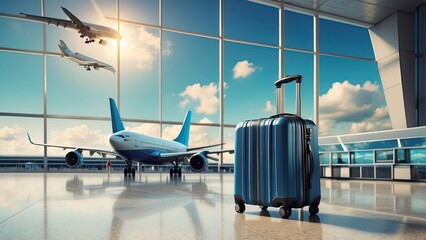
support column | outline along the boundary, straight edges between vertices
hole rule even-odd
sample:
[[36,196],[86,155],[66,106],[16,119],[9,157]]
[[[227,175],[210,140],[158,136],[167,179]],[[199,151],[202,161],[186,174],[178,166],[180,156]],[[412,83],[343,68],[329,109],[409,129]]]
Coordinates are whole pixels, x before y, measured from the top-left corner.
[[388,109],[392,124],[393,129],[399,129],[417,126],[416,119],[416,105],[415,92],[414,69],[414,17],[410,14],[397,12],[381,22],[370,28],[370,35],[383,87]]

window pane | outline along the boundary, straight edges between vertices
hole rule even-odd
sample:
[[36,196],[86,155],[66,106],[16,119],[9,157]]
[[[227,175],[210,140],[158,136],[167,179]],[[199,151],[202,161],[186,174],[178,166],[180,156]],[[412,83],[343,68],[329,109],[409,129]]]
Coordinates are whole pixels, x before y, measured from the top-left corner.
[[418,148],[420,149],[397,149],[397,163],[426,163],[426,149],[422,148]]
[[348,164],[349,161],[347,160],[349,159],[348,154],[347,152],[343,153],[332,153],[332,164]]
[[393,150],[379,150],[381,151],[376,151],[376,162],[392,162],[393,160]]
[[373,162],[373,152],[371,151],[367,151],[363,152],[357,152],[351,153],[351,154],[352,160],[351,158],[352,164],[372,164]]
[[374,59],[374,55],[368,29],[360,27],[324,19],[319,19],[319,33],[320,37],[319,41],[321,53],[330,53]]
[[[45,4],[46,17],[50,17],[68,20],[68,18],[61,8],[61,6],[65,7],[79,19],[84,22],[89,23],[96,24],[114,29],[117,29],[117,22],[106,17],[116,17],[116,6],[114,0],[100,1],[93,1],[89,2],[85,0],[80,0],[74,1],[72,5],[66,0],[54,0]],[[76,30],[70,29],[65,29],[62,27],[57,27],[53,24],[51,24],[46,27],[46,45],[47,51],[52,52],[61,53],[58,47],[59,39],[63,40],[70,48],[73,52],[80,52],[86,55],[97,59],[100,54],[116,54],[116,48],[117,40],[108,38],[101,39],[107,42],[106,46],[101,45],[96,42],[89,44],[85,44],[85,38],[80,38],[79,34]]]
[[[224,140],[225,144],[223,147],[223,149],[235,149],[235,128],[224,128]],[[223,156],[223,163],[230,163],[228,164],[234,163],[234,154],[224,153]]]
[[311,16],[286,10],[284,12],[284,46],[288,48],[304,49],[305,50],[313,51],[313,17]]
[[0,13],[5,13],[17,15],[22,12],[28,14],[37,15],[41,14],[41,7],[40,5],[41,1],[27,0],[14,0],[12,5],[12,1],[0,1]]
[[426,149],[410,149],[410,163],[426,163]]
[[319,122],[319,132],[320,136],[346,134],[391,129],[390,120],[381,82],[376,63],[372,61],[368,61],[324,56],[320,56],[320,71]]
[[42,56],[30,54],[25,54],[9,52],[4,52],[0,51],[0,102],[0,111],[3,112],[26,113],[34,113],[43,114],[43,60]]
[[127,130],[138,133],[156,137],[160,137],[160,124],[152,123],[148,123],[130,122],[125,122],[124,125]]
[[185,0],[175,1],[177,0],[163,0],[162,5],[163,27],[165,27],[210,35],[219,35],[219,0],[205,0],[201,1]]
[[340,145],[320,145],[319,147],[319,151],[322,152],[340,151],[343,151],[343,147],[339,144]]
[[123,41],[121,41],[120,55],[121,59],[121,75],[120,79],[121,101],[120,107],[122,117],[129,118],[159,120],[159,63],[160,41],[159,30],[137,25],[129,24],[122,24],[120,30],[123,37]]
[[155,25],[159,25],[159,0],[140,0],[136,1],[132,0],[120,0],[120,19],[126,20]]
[[[62,19],[69,19],[61,8],[63,7],[70,11],[74,15],[83,22],[96,24],[103,25],[106,17],[116,17],[116,0],[89,1],[87,0],[75,0],[71,2],[67,0],[45,0],[45,16],[50,17]],[[52,28],[57,26],[51,25]]]
[[[314,86],[313,77],[313,54],[304,53],[286,50],[284,53],[284,71],[285,75],[302,75],[301,94],[301,109],[302,117],[304,118],[314,120],[314,109],[313,84]],[[287,113],[296,113],[296,84],[297,83],[293,82],[285,85],[285,105],[284,111]]]
[[6,117],[0,116],[0,155],[2,156],[6,155],[7,156],[34,156],[38,157],[43,156],[44,148],[36,146],[29,143],[26,133],[29,133],[34,141],[43,142],[43,119],[39,118],[26,118],[10,117]]
[[349,150],[358,150],[375,149],[379,149],[394,148],[398,147],[398,145],[397,140],[386,140],[382,141],[366,142],[355,143],[345,144]]
[[0,17],[0,32],[2,32],[0,39],[0,47],[8,48],[12,48],[32,50],[37,50],[41,51],[43,48],[43,32],[42,24],[28,21],[24,21],[12,19],[4,18]]
[[402,147],[407,147],[422,146],[426,146],[426,137],[422,137],[424,138],[415,138],[405,139],[401,139],[401,143]]
[[276,114],[276,105],[275,88],[274,84],[278,77],[278,64],[277,66],[278,53],[277,49],[249,45],[230,42],[225,42],[224,71],[225,80],[224,117],[225,124],[236,124],[244,120],[270,116]]
[[47,56],[47,80],[48,84],[47,103],[47,110],[49,114],[88,116],[106,117],[110,115],[108,98],[115,96],[116,82],[116,78],[114,74],[108,71],[102,70],[94,70],[88,71],[83,67],[67,59],[53,56]]
[[[111,121],[78,120],[48,119],[47,142],[51,144],[70,146],[75,146],[97,148],[109,150],[113,150],[109,143],[109,137],[111,133]],[[64,150],[59,148],[48,148],[48,156],[59,156],[64,157],[71,149]],[[89,152],[83,152],[83,157],[90,157]],[[94,157],[101,157],[98,155],[94,155]]]
[[[190,128],[190,133],[188,147],[193,148],[210,145],[216,144],[220,143],[220,139],[219,135],[220,135],[219,127],[203,126],[196,125],[192,124]],[[181,125],[175,125],[163,124],[162,138],[167,140],[171,140],[175,139],[178,135],[181,129]],[[217,147],[213,148],[209,148],[209,150],[214,150],[219,148]]]
[[279,14],[278,8],[268,6],[244,0],[226,0],[224,3],[224,36],[228,38],[249,41],[275,45],[278,45],[278,33],[279,28],[278,24]]
[[320,164],[328,164],[330,163],[329,154],[327,153],[323,154],[319,154]]
[[162,74],[163,80],[162,84],[163,102],[163,120],[181,122],[183,119],[187,110],[193,110],[192,121],[195,122],[204,121],[204,123],[219,123],[219,42],[216,40],[163,31],[163,61]]

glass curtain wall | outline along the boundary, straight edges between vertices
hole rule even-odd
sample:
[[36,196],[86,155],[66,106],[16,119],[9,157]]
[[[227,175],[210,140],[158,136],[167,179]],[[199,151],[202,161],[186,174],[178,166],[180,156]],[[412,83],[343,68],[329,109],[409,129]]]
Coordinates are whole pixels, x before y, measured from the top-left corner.
[[[225,142],[224,149],[234,148],[234,129],[237,123],[247,119],[267,117],[276,113],[275,82],[281,75],[303,74],[302,101],[302,117],[315,120],[315,113],[319,111],[319,128],[322,136],[391,128],[379,76],[372,52],[367,29],[325,19],[316,19],[313,13],[296,11],[283,5],[271,6],[244,0],[207,0],[203,1],[181,0],[116,0],[98,1],[80,0],[72,4],[64,0],[47,0],[43,1],[21,0],[13,3],[0,3],[0,30],[7,33],[0,38],[0,156],[38,156],[51,157],[64,156],[66,151],[40,148],[28,144],[26,133],[30,133],[34,141],[65,145],[84,145],[109,149],[108,137],[110,130],[108,97],[115,98],[126,126],[133,131],[173,139],[187,110],[193,111],[190,147]],[[116,40],[108,39],[106,46],[95,43],[87,44],[73,31],[24,19],[20,12],[49,17],[68,19],[60,7],[65,7],[85,22],[90,22],[118,29],[123,38],[118,46]],[[58,46],[60,40],[64,41],[71,50],[97,59],[114,67],[115,73],[94,69],[90,71],[63,57]],[[285,112],[294,112],[294,85],[285,88]],[[319,108],[316,109],[314,91],[315,81],[314,61],[319,58]],[[233,163],[233,155],[223,155],[223,163]],[[319,21],[319,39],[314,34],[315,21]],[[319,40],[319,53],[315,51],[315,43]]]

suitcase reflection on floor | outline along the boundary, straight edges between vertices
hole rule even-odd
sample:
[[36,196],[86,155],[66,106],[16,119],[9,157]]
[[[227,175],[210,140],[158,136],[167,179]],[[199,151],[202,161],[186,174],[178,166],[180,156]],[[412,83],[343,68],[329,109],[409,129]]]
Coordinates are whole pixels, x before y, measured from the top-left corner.
[[244,214],[235,214],[234,225],[234,239],[265,239],[265,231],[267,231],[269,238],[274,239],[327,239],[323,234],[323,226],[320,222],[320,217],[317,215],[311,215],[306,211],[303,210],[298,208],[288,220],[282,219],[278,212],[273,210],[269,211],[267,210],[263,210],[259,212],[247,212]]

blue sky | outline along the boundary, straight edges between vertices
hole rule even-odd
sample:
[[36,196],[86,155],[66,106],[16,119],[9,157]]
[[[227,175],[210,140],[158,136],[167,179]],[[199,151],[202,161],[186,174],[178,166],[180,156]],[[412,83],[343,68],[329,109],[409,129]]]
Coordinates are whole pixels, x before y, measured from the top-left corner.
[[[160,22],[158,1],[152,0],[120,0],[120,18],[131,22],[121,22],[120,29],[123,39],[120,44],[120,107],[123,118],[153,121],[159,121],[161,104],[163,121],[181,122],[187,110],[193,110],[193,122],[219,124],[220,108],[219,23],[218,0],[195,1],[187,0],[182,1],[162,0],[163,11],[162,24],[166,29],[162,31],[156,27]],[[274,114],[276,104],[274,82],[278,77],[279,64],[278,37],[278,9],[242,0],[224,0],[224,59],[223,72],[225,88],[224,97],[224,124],[234,124],[247,119],[266,117]],[[323,136],[386,129],[391,127],[376,62],[368,61],[321,55],[320,62],[320,132]],[[47,55],[47,113],[52,115],[96,117],[109,117],[108,97],[117,98],[117,76],[107,71],[87,71],[73,62],[59,56]],[[0,112],[43,114],[43,55],[0,51]],[[284,74],[303,74],[302,95],[302,117],[313,119],[313,17],[285,10],[284,18],[285,47],[284,56]],[[367,29],[320,19],[320,52],[374,59]],[[117,22],[110,19],[116,17],[116,1],[80,0],[76,2],[50,0],[45,2],[46,17],[67,18],[59,6],[65,6],[82,20],[111,27],[117,29]],[[90,56],[117,68],[117,41],[109,39],[107,46],[96,44],[86,45],[76,32],[51,26],[46,26],[46,48],[49,53],[60,53],[57,45],[60,39],[64,40],[71,50]],[[0,37],[0,47],[36,51],[43,51],[43,25],[39,23],[0,17],[0,31],[9,33]],[[109,121],[52,120],[48,121],[48,139],[54,140],[71,130],[81,133],[89,133],[88,143],[97,142],[110,133]],[[38,127],[31,123],[43,121],[37,118],[19,118],[18,127],[10,117],[0,117],[0,143],[10,143],[8,132],[32,131],[37,139],[43,139]],[[22,12],[39,15],[41,11],[40,1],[29,1],[0,2],[0,13],[15,14]],[[194,138],[198,138],[207,132],[209,141],[218,141],[220,132],[216,126],[194,129]],[[142,132],[159,133],[159,126],[131,122],[128,127]],[[294,112],[294,85],[286,87],[286,112]],[[227,128],[224,136],[228,146],[233,147],[233,128]],[[167,30],[168,28],[207,35],[214,38],[187,35]],[[163,133],[172,135],[176,129],[172,126],[163,126]],[[246,41],[272,46],[268,47],[236,42],[232,40]],[[160,91],[164,95],[160,103]],[[26,141],[23,135],[18,141]]]

